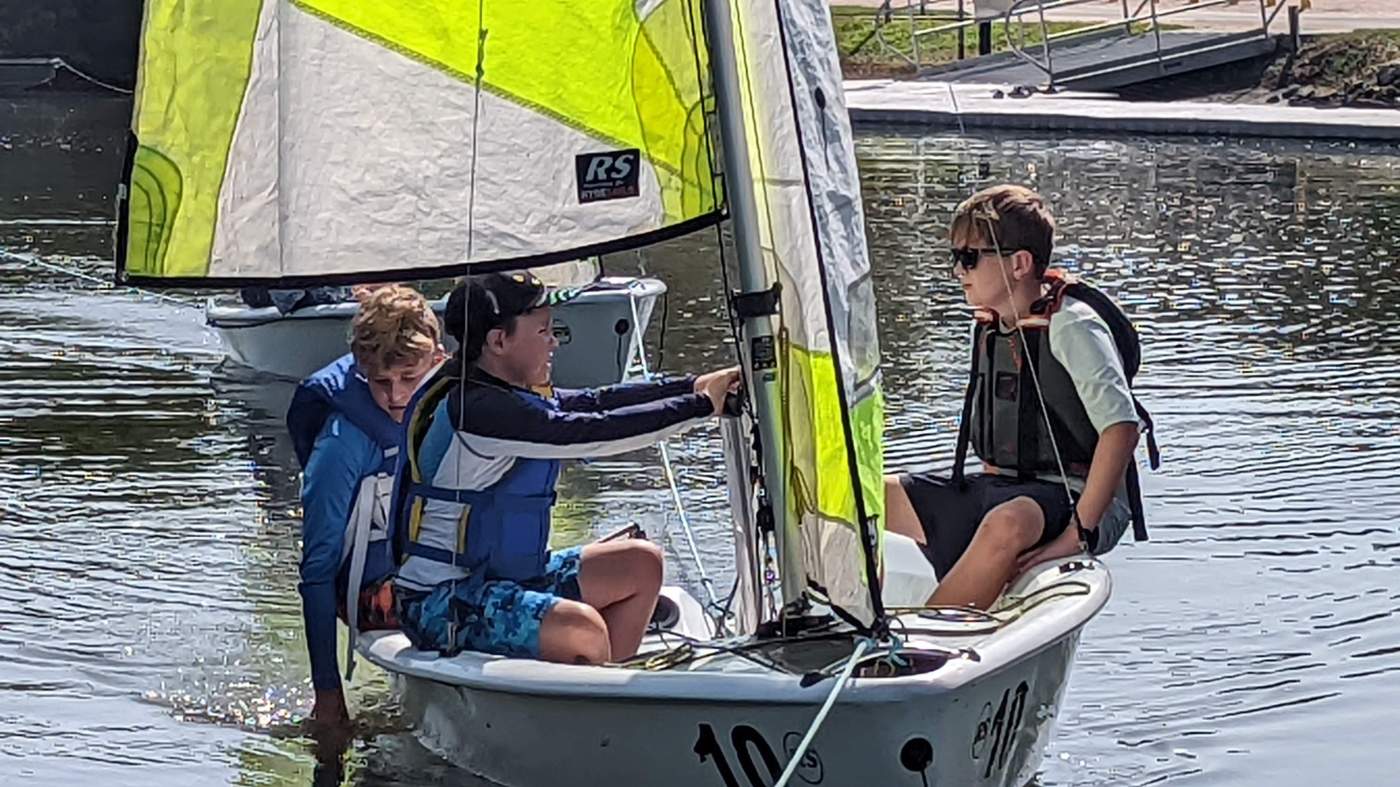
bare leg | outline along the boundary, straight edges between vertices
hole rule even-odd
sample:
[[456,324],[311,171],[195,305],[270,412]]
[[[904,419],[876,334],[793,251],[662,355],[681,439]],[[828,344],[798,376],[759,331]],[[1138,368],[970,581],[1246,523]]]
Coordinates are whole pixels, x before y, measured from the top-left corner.
[[995,507],[984,516],[968,548],[944,577],[929,600],[930,604],[963,605],[986,609],[993,604],[1015,572],[1018,555],[1035,544],[1044,530],[1044,516],[1038,504],[1028,497],[1017,497]]
[[609,631],[604,619],[597,610],[587,604],[561,598],[542,619],[539,638],[540,659],[547,661],[574,664],[601,664],[611,660],[611,651],[609,643]]
[[596,608],[606,623],[612,659],[625,659],[636,653],[656,605],[663,576],[663,556],[659,547],[644,540],[631,539],[620,541],[590,544],[583,549],[579,578],[581,592],[584,603]]
[[884,477],[885,491],[885,527],[888,532],[894,532],[911,538],[921,545],[927,544],[923,527],[913,506],[897,475],[888,475]]

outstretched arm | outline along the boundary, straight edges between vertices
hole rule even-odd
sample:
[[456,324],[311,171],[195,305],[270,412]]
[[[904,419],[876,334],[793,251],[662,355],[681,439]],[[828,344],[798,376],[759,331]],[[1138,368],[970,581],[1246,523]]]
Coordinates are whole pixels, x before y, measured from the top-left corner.
[[309,457],[303,478],[302,498],[303,514],[303,543],[298,590],[301,595],[313,684],[319,696],[324,692],[339,692],[341,687],[336,650],[337,577],[340,566],[347,522],[365,467],[374,467],[382,455],[376,455],[377,447],[362,433],[339,418],[332,417],[322,430]]
[[466,419],[459,431],[471,450],[485,456],[512,456],[546,459],[580,458],[613,455],[643,448],[685,430],[713,415],[716,409],[708,396],[692,393],[609,410],[583,412],[551,410],[533,406],[509,393],[490,392],[473,398],[465,405]]
[[727,394],[738,385],[739,373],[737,367],[708,373],[690,381],[691,392],[637,404],[597,411],[568,411],[536,406],[508,391],[484,386],[462,395],[470,398],[452,409],[454,425],[470,450],[485,456],[513,456],[547,459],[581,458],[619,454],[651,445],[722,412]]
[[677,396],[692,392],[695,380],[693,376],[667,376],[649,380],[629,382],[589,389],[555,389],[555,396],[562,410],[578,412],[600,412]]

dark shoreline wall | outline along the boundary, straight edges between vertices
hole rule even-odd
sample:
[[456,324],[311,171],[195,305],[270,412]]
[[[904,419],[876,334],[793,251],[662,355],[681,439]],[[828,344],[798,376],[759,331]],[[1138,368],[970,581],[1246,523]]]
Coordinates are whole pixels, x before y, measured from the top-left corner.
[[0,59],[61,57],[76,68],[100,80],[125,88],[134,86],[142,5],[142,0],[0,0]]

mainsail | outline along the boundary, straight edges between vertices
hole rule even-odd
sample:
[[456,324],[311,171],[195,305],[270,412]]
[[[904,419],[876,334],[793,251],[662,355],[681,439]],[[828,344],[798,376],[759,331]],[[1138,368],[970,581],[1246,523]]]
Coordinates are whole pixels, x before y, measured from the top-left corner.
[[473,270],[533,266],[651,243],[717,222],[724,208],[710,128],[716,112],[700,4],[724,5],[725,33],[708,41],[736,60],[736,99],[721,124],[742,123],[745,180],[729,173],[730,202],[745,201],[743,234],[757,238],[758,260],[741,260],[781,287],[774,357],[780,407],[767,414],[768,456],[782,459],[768,479],[783,533],[785,589],[814,587],[865,624],[878,619],[883,414],[873,296],[856,164],[826,0],[616,0],[508,2],[504,0],[226,0],[147,0],[126,195],[119,219],[119,279],[145,286],[289,285],[448,275]]
[[694,4],[678,0],[503,1],[420,0],[368,3],[357,0],[147,0],[125,206],[119,217],[119,278],[146,286],[318,283],[434,275],[547,262],[643,245],[715,222],[720,216],[719,186],[711,169],[705,122],[708,71]]
[[829,7],[825,0],[776,0],[733,4],[733,35],[752,183],[726,183],[727,189],[753,189],[760,250],[770,279],[782,288],[777,335],[785,512],[779,523],[801,547],[801,566],[807,582],[825,592],[833,604],[868,624],[881,614],[878,585],[883,504],[883,399],[880,388],[878,339],[859,180]]

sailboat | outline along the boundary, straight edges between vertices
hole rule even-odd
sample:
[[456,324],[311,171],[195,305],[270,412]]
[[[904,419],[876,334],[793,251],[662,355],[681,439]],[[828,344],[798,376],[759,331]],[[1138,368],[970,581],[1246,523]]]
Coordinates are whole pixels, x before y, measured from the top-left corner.
[[[642,342],[657,305],[668,289],[664,281],[651,276],[603,276],[595,261],[587,278],[551,278],[548,271],[536,272],[544,281],[556,286],[586,287],[577,297],[553,310],[553,329],[559,343],[553,362],[554,384],[568,388],[586,388],[616,383],[626,378],[639,361]],[[360,306],[355,300],[302,307],[284,314],[274,306],[255,307],[210,298],[205,305],[205,323],[220,336],[231,362],[266,375],[300,381],[349,352],[350,325]],[[432,308],[442,319],[448,302],[445,295],[431,301]],[[455,341],[444,336],[447,351],[455,351]]]
[[[504,785],[665,783],[671,785],[869,784],[1020,785],[1032,778],[1044,754],[1082,630],[1108,600],[1112,580],[1102,564],[1086,556],[1046,562],[1016,579],[990,611],[927,607],[933,572],[911,541],[882,531],[883,413],[875,307],[856,164],[826,0],[593,0],[589,3],[420,0],[376,4],[337,0],[260,0],[203,9],[175,0],[148,0],[133,150],[119,244],[121,280],[150,287],[315,283],[512,269],[646,245],[731,221],[740,278],[730,301],[746,385],[746,415],[723,425],[737,577],[730,603],[703,603],[681,588],[665,588],[666,608],[634,660],[612,666],[563,665],[465,652],[451,657],[417,651],[396,631],[360,634],[358,652],[392,676],[426,743],[472,772]],[[198,45],[201,65],[183,71],[180,49]]]

